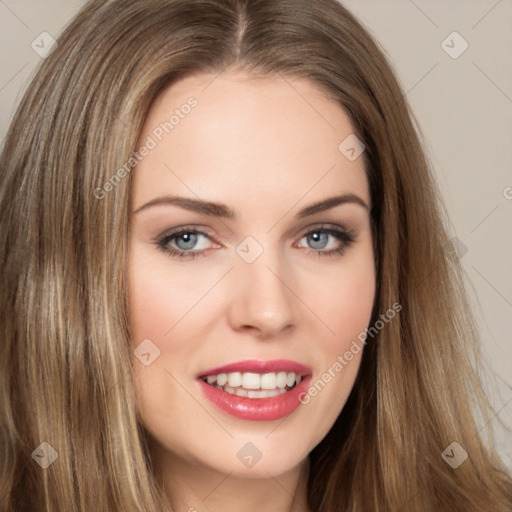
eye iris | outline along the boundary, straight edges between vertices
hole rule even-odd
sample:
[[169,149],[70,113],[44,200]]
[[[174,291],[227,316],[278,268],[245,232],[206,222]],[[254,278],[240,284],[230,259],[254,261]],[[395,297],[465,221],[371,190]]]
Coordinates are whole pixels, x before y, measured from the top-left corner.
[[[183,250],[192,249],[195,245],[197,242],[197,234],[191,233],[185,233],[176,237],[176,244],[179,249]],[[180,241],[184,241],[184,243],[180,243]]]
[[328,238],[328,233],[316,232],[311,234],[308,237],[308,242],[312,248],[319,249],[325,248],[327,244]]

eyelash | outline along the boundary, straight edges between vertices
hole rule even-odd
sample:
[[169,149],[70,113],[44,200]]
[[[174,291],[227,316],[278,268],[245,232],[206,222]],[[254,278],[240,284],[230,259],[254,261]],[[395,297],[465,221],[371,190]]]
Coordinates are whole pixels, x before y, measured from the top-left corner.
[[[309,230],[302,235],[300,239],[316,233],[323,233],[334,237],[343,244],[338,248],[324,251],[306,247],[308,255],[312,254],[320,256],[341,256],[345,251],[349,247],[355,242],[355,230],[347,230],[335,227],[320,226]],[[206,231],[190,227],[182,227],[154,241],[158,248],[160,250],[172,257],[182,260],[187,259],[193,259],[198,256],[206,256],[206,249],[200,251],[192,252],[192,250],[187,251],[171,248],[167,245],[173,240],[185,234],[192,234],[203,235],[211,240],[211,235]]]

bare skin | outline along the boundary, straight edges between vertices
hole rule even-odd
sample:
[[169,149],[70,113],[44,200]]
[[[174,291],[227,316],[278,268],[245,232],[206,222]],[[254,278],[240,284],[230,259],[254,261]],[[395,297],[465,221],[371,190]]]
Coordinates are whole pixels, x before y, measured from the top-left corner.
[[[151,136],[158,143],[133,171],[131,242],[129,269],[133,349],[148,338],[161,352],[150,366],[134,365],[140,417],[149,434],[156,473],[177,511],[307,512],[306,482],[309,469],[308,454],[326,435],[343,408],[353,386],[361,360],[362,349],[339,371],[333,371],[334,364],[368,325],[375,295],[375,276],[369,208],[370,195],[362,157],[351,161],[337,148],[354,131],[347,113],[313,84],[303,79],[278,77],[250,78],[237,72],[225,72],[219,76],[203,75],[189,77],[164,90],[149,112],[139,142],[142,147]],[[249,421],[226,414],[204,396],[196,376],[203,370],[247,359],[296,361],[312,368],[314,382],[330,370],[330,381],[306,403],[281,420]],[[234,212],[234,218],[212,216],[167,202],[141,207],[162,196],[177,196],[223,204]],[[194,108],[181,110],[181,117],[170,132],[157,141],[154,130],[192,97],[198,102]],[[296,217],[304,208],[332,197],[350,194],[359,200],[344,201],[323,211]],[[192,247],[183,244],[191,238],[168,238],[169,233],[180,226],[201,231]],[[261,458],[249,468],[237,455],[248,442],[255,446]],[[249,264],[237,249],[250,238],[245,253],[258,256]],[[351,234],[352,241],[338,237],[324,229]],[[181,251],[182,255],[173,255],[163,249]]]

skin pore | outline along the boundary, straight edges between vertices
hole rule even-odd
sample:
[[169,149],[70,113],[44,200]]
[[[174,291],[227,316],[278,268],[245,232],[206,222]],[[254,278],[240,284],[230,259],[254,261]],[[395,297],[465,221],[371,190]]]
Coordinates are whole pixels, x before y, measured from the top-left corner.
[[[151,108],[138,142],[141,147],[151,137],[157,143],[133,171],[130,259],[129,263],[130,309],[133,349],[148,338],[161,353],[148,367],[134,360],[135,381],[140,419],[149,434],[156,475],[169,494],[176,511],[275,512],[307,510],[306,487],[309,452],[323,439],[340,413],[353,386],[362,354],[361,350],[308,402],[281,419],[256,421],[237,418],[216,407],[203,393],[197,375],[206,370],[245,360],[291,360],[312,368],[312,384],[348,350],[353,340],[368,326],[375,294],[375,276],[369,208],[370,196],[362,157],[349,161],[337,148],[354,131],[346,112],[312,83],[304,79],[273,76],[254,78],[231,70],[220,75],[195,75],[164,89]],[[158,140],[155,130],[192,97],[198,102],[194,109],[182,109],[178,122]],[[191,209],[191,204],[168,199],[174,197],[221,204],[226,207]],[[243,447],[260,460],[249,467],[238,454]],[[349,200],[335,201],[313,211],[307,207],[344,194]]]

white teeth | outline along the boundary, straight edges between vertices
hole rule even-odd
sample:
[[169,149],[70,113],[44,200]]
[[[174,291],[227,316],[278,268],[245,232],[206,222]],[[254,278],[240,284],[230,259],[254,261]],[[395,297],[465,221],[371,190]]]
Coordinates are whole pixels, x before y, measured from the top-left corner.
[[242,387],[249,390],[255,390],[260,389],[261,382],[261,378],[260,374],[247,372],[242,374]]
[[288,376],[286,372],[279,372],[277,375],[277,387],[280,388],[284,388],[287,384],[287,378]]
[[269,396],[269,391],[248,391],[248,397],[251,398],[268,398]]
[[217,375],[210,375],[202,379],[209,384],[228,393],[251,398],[259,398],[272,397],[286,392],[296,385],[300,384],[302,377],[292,372],[272,372],[261,374],[250,372],[243,372],[221,373]]
[[273,397],[282,394],[286,393],[286,389],[276,389],[271,391],[267,390],[255,391],[249,391],[247,392],[248,396],[248,398],[264,398]]
[[217,375],[217,384],[220,386],[224,386],[228,381],[228,374],[224,373],[222,373]]
[[236,373],[229,373],[228,376],[228,382],[229,386],[234,388],[242,385],[242,374],[238,372],[234,372]]
[[276,374],[274,373],[266,373],[268,374],[263,374],[261,377],[261,388],[267,390],[274,390],[276,387]]

